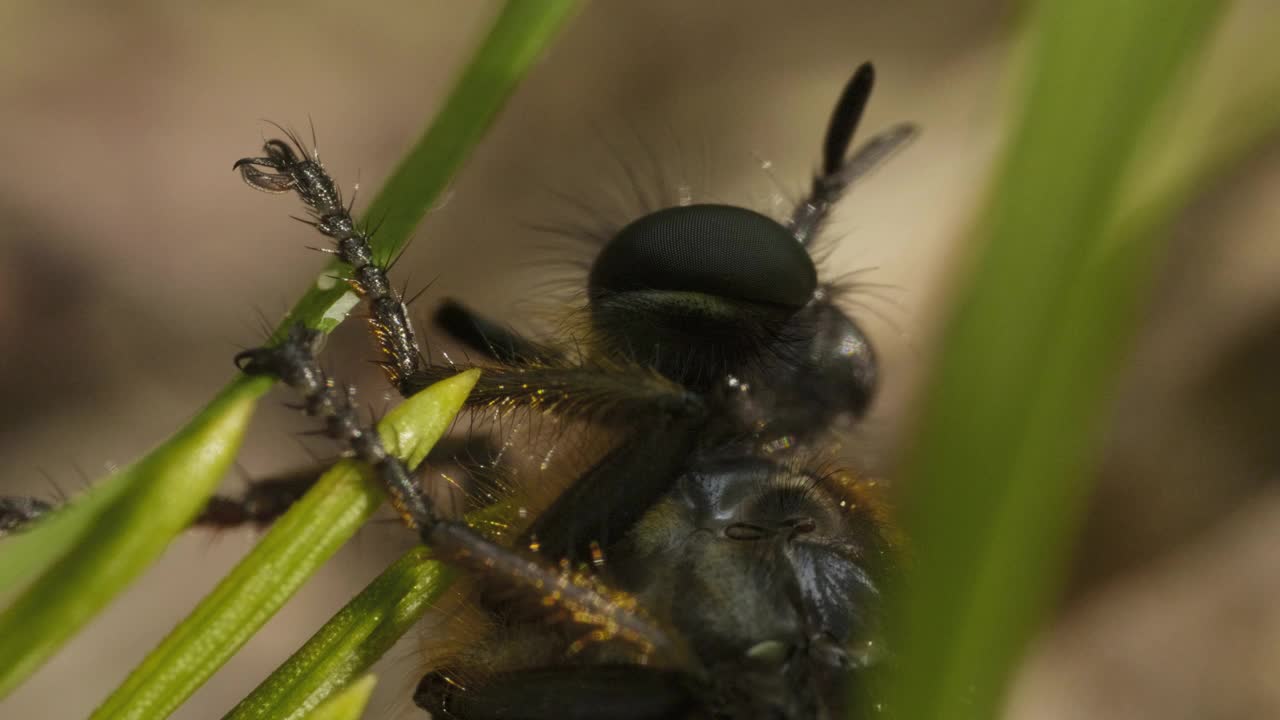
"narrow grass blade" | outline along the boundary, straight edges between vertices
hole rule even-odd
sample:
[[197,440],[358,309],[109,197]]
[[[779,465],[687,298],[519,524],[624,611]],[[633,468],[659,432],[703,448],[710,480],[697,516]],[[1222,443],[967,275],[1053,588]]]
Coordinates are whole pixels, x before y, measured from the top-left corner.
[[[199,512],[233,460],[258,397],[271,385],[267,380],[248,380],[231,385],[188,425],[160,447],[109,481],[108,490],[97,495],[71,520],[33,529],[25,542],[37,542],[47,536],[59,552],[71,541],[76,547],[58,559],[0,615],[0,697],[6,695],[158,557],[176,534],[182,531]],[[3,560],[30,547],[5,544]]]
[[376,678],[371,675],[363,677],[304,717],[308,720],[357,720],[361,717],[376,684]]
[[[324,475],[313,489],[290,509],[250,552],[173,632],[160,643],[94,714],[93,718],[148,720],[166,717],[233,655],[372,514],[385,498],[379,486],[366,476],[368,468],[353,461],[343,461]],[[377,427],[389,449],[415,467],[452,422],[479,374],[473,369],[429,387],[395,408]]]
[[1087,457],[1096,421],[1128,333],[1157,242],[1150,232],[1118,241],[1128,249],[1124,261],[1098,265],[1089,259],[1105,242],[1144,130],[1189,59],[1196,56],[1223,3],[1206,0],[1074,1],[1037,3],[1032,12],[1036,40],[1024,112],[978,231],[985,241],[937,356],[941,358],[920,419],[919,434],[905,459],[906,529],[913,542],[913,564],[891,631],[902,662],[889,699],[893,715],[911,720],[997,717],[1004,682],[1058,583],[1069,536],[1089,487]]
[[[332,618],[296,652],[226,716],[224,720],[258,720],[298,718],[366,671],[412,628],[448,588],[456,573],[451,567],[432,559],[429,548],[419,547],[409,551],[377,578]],[[516,511],[507,503],[498,503],[468,516],[468,522],[481,532],[503,532],[510,528],[510,519]]]
[[290,658],[226,716],[226,720],[290,720],[301,717],[356,677],[365,672],[415,624],[447,588],[454,572],[431,558],[428,548],[419,547],[410,551],[385,571],[341,610]]

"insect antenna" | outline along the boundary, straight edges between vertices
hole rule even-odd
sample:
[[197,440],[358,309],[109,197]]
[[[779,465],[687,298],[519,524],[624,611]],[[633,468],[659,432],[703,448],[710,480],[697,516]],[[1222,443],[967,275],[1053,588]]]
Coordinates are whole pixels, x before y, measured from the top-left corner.
[[874,67],[869,63],[865,63],[857,69],[842,93],[832,114],[823,145],[823,162],[821,172],[814,178],[808,197],[795,208],[787,225],[799,242],[807,246],[824,226],[834,204],[853,183],[873,170],[916,137],[919,131],[915,125],[908,123],[898,124],[876,135],[846,160],[846,154],[860,122],[874,85]]

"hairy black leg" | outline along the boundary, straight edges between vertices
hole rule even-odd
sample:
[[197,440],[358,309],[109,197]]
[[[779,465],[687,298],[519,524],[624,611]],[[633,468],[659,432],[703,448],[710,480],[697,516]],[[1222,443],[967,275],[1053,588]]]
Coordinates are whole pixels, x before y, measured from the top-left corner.
[[477,685],[462,687],[439,673],[428,674],[420,682],[414,696],[415,703],[436,718],[463,720],[657,720],[682,717],[695,707],[695,696],[682,673],[633,665],[595,665],[536,668],[497,674]]
[[[328,467],[319,465],[302,468],[278,475],[250,481],[245,491],[237,495],[215,495],[192,523],[193,527],[228,529],[248,525],[260,527],[268,526],[284,514],[313,487]],[[496,451],[486,437],[468,437],[442,438],[431,451],[429,458],[432,462],[455,462],[469,473],[495,455]]]
[[618,641],[633,649],[639,661],[655,655],[671,661],[692,664],[687,649],[647,616],[632,595],[609,588],[595,575],[563,565],[552,564],[541,556],[497,545],[464,523],[444,518],[404,465],[384,448],[376,431],[360,422],[354,409],[351,389],[337,385],[325,374],[313,356],[323,335],[299,325],[292,327],[286,339],[278,346],[252,349],[236,355],[236,365],[247,374],[275,376],[301,394],[307,414],[325,420],[326,433],[371,466],[401,516],[441,560],[474,573],[479,581],[504,585],[534,605],[554,612],[558,620],[583,629],[583,636],[571,646],[571,652],[588,643]]
[[553,557],[567,557],[574,560],[591,558],[593,544],[607,548],[623,536],[673,483],[697,440],[698,434],[692,427],[682,424],[659,430],[638,430],[638,435],[608,453],[570,486],[541,514],[522,536],[521,543],[539,547],[542,552]]
[[272,193],[295,192],[312,217],[310,224],[334,242],[333,254],[351,267],[350,283],[353,289],[368,301],[370,327],[384,358],[381,364],[390,382],[405,395],[411,394],[402,387],[403,381],[425,364],[405,304],[388,279],[386,261],[375,257],[368,231],[355,221],[348,206],[344,205],[341,193],[314,151],[308,152],[297,138],[290,133],[291,143],[276,139],[268,141],[264,147],[266,157],[241,159],[233,165],[252,188]]
[[434,323],[456,340],[462,343],[468,348],[498,362],[523,364],[536,363],[555,363],[561,360],[561,355],[557,352],[530,340],[499,323],[480,315],[453,299],[445,299],[434,315]]
[[822,169],[813,181],[809,194],[794,210],[787,225],[800,243],[808,245],[821,229],[828,217],[832,206],[854,182],[875,168],[916,136],[919,130],[912,124],[899,124],[875,136],[846,160],[846,154],[862,117],[874,85],[874,69],[870,63],[864,63],[855,72],[846,86],[832,114],[824,140]]

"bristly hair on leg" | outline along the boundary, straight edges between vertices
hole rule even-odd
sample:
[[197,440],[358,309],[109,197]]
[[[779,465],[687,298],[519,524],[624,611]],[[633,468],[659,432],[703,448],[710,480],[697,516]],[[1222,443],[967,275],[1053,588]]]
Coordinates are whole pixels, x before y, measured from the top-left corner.
[[309,152],[293,132],[284,131],[289,141],[271,139],[264,144],[265,157],[239,159],[233,166],[249,186],[268,193],[277,194],[294,191],[303,202],[313,219],[304,221],[335,242],[334,254],[352,268],[349,283],[369,304],[369,324],[385,359],[381,364],[391,384],[403,393],[402,382],[422,368],[424,362],[415,332],[409,319],[407,306],[388,278],[386,265],[375,258],[370,239],[372,233],[354,221],[350,206],[344,204],[341,193],[313,150]]

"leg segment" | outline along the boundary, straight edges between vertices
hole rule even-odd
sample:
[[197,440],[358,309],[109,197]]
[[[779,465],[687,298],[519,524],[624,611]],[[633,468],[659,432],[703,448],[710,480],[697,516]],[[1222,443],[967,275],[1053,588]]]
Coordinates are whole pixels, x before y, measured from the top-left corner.
[[350,282],[354,290],[369,301],[369,324],[384,358],[382,365],[390,382],[406,395],[401,382],[424,365],[417,339],[409,319],[407,307],[387,278],[385,262],[375,258],[368,233],[357,224],[342,199],[341,194],[314,152],[307,153],[298,139],[290,135],[291,143],[280,140],[270,140],[264,145],[265,157],[240,159],[234,166],[252,188],[272,193],[296,192],[313,217],[312,226],[335,242],[334,253],[352,268]]

